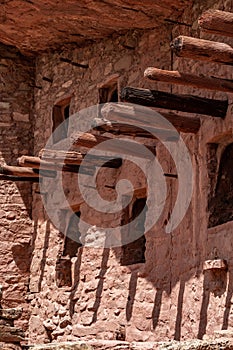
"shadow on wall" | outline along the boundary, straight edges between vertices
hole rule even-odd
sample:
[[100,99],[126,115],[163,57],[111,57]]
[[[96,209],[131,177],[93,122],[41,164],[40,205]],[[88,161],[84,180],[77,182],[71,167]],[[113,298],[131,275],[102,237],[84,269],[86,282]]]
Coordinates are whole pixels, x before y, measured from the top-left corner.
[[[202,339],[206,332],[208,311],[208,307],[211,293],[216,297],[220,297],[221,296],[225,293],[227,285],[227,272],[224,270],[208,270],[204,272],[202,303],[200,313],[200,318],[198,336],[199,339]],[[225,307],[223,326],[224,328],[224,322],[227,326],[229,314],[226,313],[227,308]],[[228,296],[229,298],[229,293]]]
[[[133,321],[133,314],[139,278],[143,277],[150,282],[154,291],[151,314],[146,317],[151,320],[151,327],[153,331],[158,329],[160,321],[163,298],[164,294],[174,298],[172,302],[176,305],[176,314],[174,322],[174,332],[173,336],[175,340],[180,340],[182,336],[182,323],[184,319],[184,297],[189,293],[186,289],[187,282],[194,277],[201,277],[203,260],[208,257],[203,256],[203,244],[207,244],[207,236],[201,237],[200,228],[195,226],[193,222],[193,208],[190,206],[182,223],[182,228],[178,228],[172,234],[164,234],[164,224],[168,219],[173,206],[173,201],[176,196],[174,186],[171,182],[168,186],[168,194],[172,194],[157,225],[158,229],[153,232],[155,236],[151,237],[151,232],[145,235],[146,240],[140,240],[140,245],[132,245],[125,247],[113,251],[120,264],[128,267],[131,272],[129,282],[127,299],[125,305],[125,316],[127,322]],[[227,329],[229,320],[233,287],[232,273],[224,271],[205,271],[204,275],[200,313],[194,321],[198,326],[198,333],[194,329],[192,335],[202,339],[207,330],[208,308],[211,294],[217,298],[221,296],[226,292],[227,284],[227,276],[229,275],[228,287],[222,329]],[[71,242],[71,251],[65,241],[63,253],[71,259],[75,258],[73,270],[73,276],[66,281],[66,285],[72,288],[70,295],[69,313],[72,318],[75,311],[75,306],[78,300],[75,296],[79,285],[83,248],[79,246],[75,248]],[[110,253],[110,249],[104,249],[101,264],[98,280],[93,307],[88,310],[93,313],[89,326],[98,321],[98,313],[104,288],[104,284]],[[46,254],[49,244],[50,229],[48,224],[46,230],[41,265],[41,271],[39,279],[39,291],[44,275]],[[221,166],[220,174],[224,174],[224,184],[219,180],[217,188],[223,186],[225,191],[231,191],[231,181],[227,175],[231,168],[228,161],[225,155],[227,167]],[[134,210],[127,211],[127,220],[130,221],[134,215]],[[173,289],[179,284],[179,290],[176,295],[171,296]],[[69,259],[68,268],[71,272],[72,263]],[[144,199],[138,202],[146,206],[146,200]],[[141,212],[140,208],[139,212],[135,210],[136,216]],[[135,265],[139,263],[140,267],[135,269]],[[190,297],[189,302],[196,302]],[[75,227],[75,234],[77,234],[77,225]],[[145,302],[145,296],[141,303]],[[188,303],[185,299],[185,307]]]
[[[181,334],[183,314],[183,307],[186,283],[196,274],[196,278],[200,275],[202,271],[197,272],[196,268],[202,264],[201,260],[197,261],[197,256],[192,252],[193,243],[190,239],[188,244],[179,244],[187,241],[188,231],[177,231],[176,236],[166,235],[160,246],[146,245],[145,263],[139,264],[143,268],[135,270],[135,265],[127,265],[129,270],[132,268],[129,281],[128,292],[125,308],[126,321],[129,322],[133,319],[133,311],[137,290],[138,278],[140,274],[152,284],[155,291],[154,304],[151,315],[152,330],[156,330],[159,325],[163,294],[171,295],[172,289],[179,283],[179,290],[176,301],[177,305],[174,335],[174,340],[181,340]],[[227,271],[204,271],[203,291],[200,314],[199,328],[197,336],[201,340],[206,332],[208,307],[211,293],[216,297],[222,296],[226,292],[227,284]],[[93,312],[92,318],[90,325],[98,321],[98,312],[104,287],[105,275],[107,271],[110,252],[106,247],[103,252],[101,265],[99,275],[96,277],[98,280],[93,307],[89,311]],[[80,245],[70,258],[75,258],[73,266],[73,272],[71,290],[69,298],[70,299],[69,310],[71,319],[75,312],[75,306],[79,299],[75,297],[79,284],[83,249]],[[233,282],[232,273],[230,273],[222,329],[227,329],[231,305],[231,301],[233,290]],[[49,246],[50,226],[47,221],[46,231],[41,262],[39,281],[39,290],[41,290],[41,285],[44,275],[47,251]],[[172,257],[174,253],[176,258],[174,267]],[[119,250],[117,250],[116,257],[120,260]],[[67,245],[64,245],[64,250],[67,254]],[[179,253],[175,255],[175,250],[179,248]],[[187,215],[190,215],[191,209]],[[158,240],[161,241],[161,235]],[[125,251],[121,250],[121,254]]]

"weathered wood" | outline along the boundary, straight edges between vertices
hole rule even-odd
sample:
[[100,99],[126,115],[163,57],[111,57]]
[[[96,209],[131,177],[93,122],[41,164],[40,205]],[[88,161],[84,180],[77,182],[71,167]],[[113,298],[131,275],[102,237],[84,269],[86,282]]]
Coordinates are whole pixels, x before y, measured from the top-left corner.
[[208,10],[201,15],[198,22],[201,29],[210,33],[226,36],[233,37],[233,13],[217,10]]
[[79,165],[66,164],[50,162],[44,160],[38,157],[28,156],[22,156],[16,160],[19,166],[36,169],[40,169],[40,172],[46,170],[51,170],[67,172],[76,173],[82,173],[88,175],[92,175],[95,173],[95,169],[92,167],[83,167],[85,166],[80,167]]
[[104,124],[98,125],[99,121],[99,120],[106,121],[106,119],[95,118],[94,121],[96,123],[96,127],[95,128],[100,131],[105,132],[111,133],[115,135],[127,136],[139,139],[144,138],[152,140],[153,139],[155,143],[157,143],[159,138],[159,140],[168,141],[176,141],[180,138],[178,136],[172,132],[164,129],[158,130],[160,129],[156,129],[156,135],[152,129],[153,128],[148,127],[147,130],[143,127],[146,125],[141,125],[141,128],[139,125],[135,126],[131,124],[126,124],[118,122],[112,122],[108,119],[106,124]]
[[22,330],[15,327],[11,327],[6,325],[0,325],[0,342],[12,343],[17,342],[23,341],[25,337],[24,333]]
[[150,67],[145,70],[144,75],[147,79],[181,85],[191,86],[203,89],[215,90],[227,92],[233,92],[233,80],[222,79],[215,77],[202,77],[177,71],[172,71],[164,70],[152,67]]
[[38,178],[39,176],[52,177],[52,178],[56,177],[56,172],[52,171],[45,171],[38,173],[40,172],[36,169],[29,169],[25,167],[11,166],[7,165],[4,165],[0,166],[0,174],[4,175],[8,175],[17,177],[32,178]]
[[[186,117],[171,113],[157,112],[149,108],[145,108],[139,105],[133,105],[122,103],[116,104],[107,104],[101,108],[101,115],[109,122],[103,126],[107,131],[111,131],[111,127],[115,129],[119,128],[119,132],[124,133],[131,132],[133,137],[135,135],[146,137],[154,137],[151,135],[156,135],[162,140],[177,140],[177,134],[166,121],[169,121],[178,131],[196,133],[200,127],[200,117]],[[159,117],[161,114],[164,118]],[[146,136],[147,129],[148,131]]]
[[[79,152],[71,151],[68,152],[64,151],[60,151],[48,149],[42,149],[39,154],[40,158],[43,158],[43,160],[61,164],[62,163],[71,165],[81,165],[81,164],[84,159],[86,154],[83,154]],[[112,159],[112,157],[108,156],[104,156],[90,155],[87,160],[86,158],[85,160],[87,165],[94,166],[100,166],[104,167],[117,168],[121,166],[122,164],[122,159],[120,158]]]
[[126,87],[121,91],[121,96],[122,100],[128,102],[142,105],[152,107],[162,108],[176,110],[185,112],[201,114],[208,115],[215,117],[219,117],[223,118],[226,114],[228,105],[228,100],[217,100],[199,97],[198,96],[186,95],[173,94],[165,92],[158,91],[146,89],[138,89],[130,87]]
[[0,309],[0,319],[16,320],[20,318],[22,314],[23,310],[22,308],[13,308],[9,309]]
[[174,51],[177,56],[182,57],[212,62],[222,63],[228,65],[233,65],[233,49],[230,45],[223,43],[206,40],[184,36],[179,36],[172,41],[170,45],[172,50]]
[[21,182],[33,182],[38,183],[39,181],[39,177],[35,178],[37,177],[20,177],[5,175],[0,175],[0,181],[4,181]]
[[[135,147],[135,142],[128,140],[118,139],[113,136],[108,136],[108,137],[100,135],[95,135],[88,133],[81,133],[77,132],[71,135],[72,145],[74,146],[90,148],[97,146],[99,150],[103,150],[105,152],[117,153],[117,154],[134,156],[137,157],[153,159],[153,155],[155,152],[155,148],[148,145],[144,145],[153,153],[148,153],[144,151],[139,147]],[[113,140],[115,141],[113,143],[105,142]]]

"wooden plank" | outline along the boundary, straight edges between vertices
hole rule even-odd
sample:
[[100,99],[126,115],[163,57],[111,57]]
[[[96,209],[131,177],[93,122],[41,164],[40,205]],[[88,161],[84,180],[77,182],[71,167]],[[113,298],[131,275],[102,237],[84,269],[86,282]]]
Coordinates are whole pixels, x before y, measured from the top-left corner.
[[145,89],[140,89],[129,87],[125,87],[121,93],[121,99],[124,101],[145,106],[176,110],[184,112],[207,115],[211,116],[216,117],[224,118],[226,114],[228,105],[228,100],[217,100],[199,97],[198,96],[186,95],[173,94],[165,92],[153,90]]
[[182,57],[205,61],[220,63],[228,65],[233,65],[233,49],[230,45],[223,43],[206,40],[184,36],[179,36],[172,41],[170,45],[172,50],[177,56]]
[[[40,158],[43,158],[43,160],[60,164],[63,163],[66,165],[81,165],[81,164],[84,159],[86,154],[83,154],[79,152],[71,151],[68,152],[64,151],[60,151],[48,149],[42,149],[39,154]],[[110,156],[103,156],[91,155],[89,159],[85,159],[87,165],[90,166],[94,166],[98,167],[99,166],[113,168],[119,168],[122,164],[122,159],[120,158],[112,159],[112,157]]]
[[39,181],[39,177],[35,178],[37,177],[21,177],[5,175],[0,175],[0,181],[4,181],[21,182],[33,182],[38,183]]
[[224,36],[233,37],[233,13],[217,10],[208,10],[201,15],[198,21],[200,28],[205,31],[211,33]]
[[[113,153],[120,155],[127,155],[144,158],[152,159],[154,158],[153,154],[155,153],[155,148],[148,145],[144,145],[153,153],[147,153],[140,147],[130,140],[119,139],[113,136],[94,135],[89,133],[83,133],[75,132],[71,137],[72,143],[72,147],[76,146],[81,147],[92,148],[98,145],[98,149],[101,150]],[[106,141],[111,141],[114,140],[113,144]]]
[[12,308],[10,309],[0,309],[0,319],[3,318],[3,319],[12,320],[16,320],[20,318],[22,314],[23,310],[22,308]]
[[[178,131],[196,133],[200,127],[200,117],[186,117],[173,113],[157,112],[149,108],[145,108],[139,105],[135,105],[123,103],[118,103],[116,104],[107,104],[101,108],[101,113],[104,118],[103,123],[105,120],[105,129],[111,132],[111,127],[116,129],[118,127],[120,133],[131,131],[133,137],[142,133],[142,136],[147,137],[146,133],[147,129],[150,137],[153,138],[153,135],[157,135],[161,140],[177,140],[177,134],[167,122],[168,120]],[[159,117],[161,114],[164,118]]]
[[[96,129],[100,131],[105,132],[111,133],[114,135],[129,136],[139,140],[142,138],[150,139],[157,144],[158,140],[169,141],[177,141],[179,138],[176,133],[168,130],[162,129],[158,129],[154,130],[153,128],[149,127],[146,129],[142,122],[141,125],[133,126],[129,121],[129,125],[119,121],[117,122],[111,122],[112,117],[110,120],[95,118],[94,121],[96,124]],[[100,119],[102,122],[101,124]]]
[[28,156],[22,156],[16,160],[19,166],[36,169],[40,169],[40,171],[47,170],[51,170],[67,172],[76,173],[80,173],[88,175],[94,175],[95,171],[95,169],[92,165],[92,167],[87,167],[76,165],[59,163],[49,162],[42,159],[38,157]]
[[33,178],[38,178],[39,176],[52,177],[52,178],[56,177],[56,172],[52,171],[45,171],[38,173],[40,172],[36,169],[29,169],[25,167],[11,166],[7,165],[4,165],[0,166],[0,174],[4,175],[8,175],[16,177]]
[[164,82],[168,83],[188,86],[192,86],[197,88],[213,90],[228,92],[233,92],[233,80],[222,79],[215,77],[202,77],[177,71],[172,71],[164,70],[152,67],[148,67],[145,71],[143,76],[151,80]]
[[6,325],[0,325],[0,342],[12,343],[19,342],[23,340],[24,340],[25,336],[24,332],[20,329],[15,327],[13,327]]

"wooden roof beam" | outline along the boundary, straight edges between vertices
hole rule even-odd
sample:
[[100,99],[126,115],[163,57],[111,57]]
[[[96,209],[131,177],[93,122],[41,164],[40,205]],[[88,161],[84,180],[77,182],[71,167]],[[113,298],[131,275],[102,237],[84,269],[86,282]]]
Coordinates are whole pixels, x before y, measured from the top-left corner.
[[[168,120],[178,131],[185,132],[197,133],[200,127],[200,117],[186,117],[173,113],[158,112],[152,109],[143,107],[136,104],[132,105],[124,103],[109,103],[102,107],[101,113],[104,118],[105,124],[99,127],[104,129],[107,131],[115,130],[119,129],[119,133],[126,133],[131,131],[132,135],[139,135],[144,132],[142,136],[151,138],[156,137],[162,140],[177,140],[177,132],[165,121]],[[159,117],[161,114],[164,118]],[[126,89],[132,89],[131,87]],[[142,89],[135,89],[138,90]]]
[[223,36],[233,37],[233,13],[217,10],[208,10],[201,15],[198,22],[201,29],[204,31],[215,34]]
[[[153,153],[151,154],[146,152],[142,149],[140,147],[136,147],[133,141],[124,139],[120,139],[112,135],[112,136],[95,135],[88,133],[83,133],[77,132],[70,136],[73,142],[72,146],[91,148],[98,146],[98,149],[101,150],[118,154],[121,155],[128,155],[137,157],[142,158],[147,158],[152,159],[154,158],[153,154],[155,153],[155,148],[149,145],[144,145]],[[114,140],[113,144],[106,141],[111,141]]]
[[88,175],[92,175],[95,173],[95,169],[92,167],[81,167],[81,169],[79,165],[76,165],[60,163],[46,161],[38,157],[28,156],[22,156],[16,160],[19,166],[36,169],[40,169],[40,171],[47,170],[61,171],[75,173],[80,173]]
[[180,111],[190,113],[208,115],[213,117],[217,117],[224,118],[226,114],[228,106],[228,100],[218,100],[189,95],[172,94],[170,93],[154,90],[144,89],[140,89],[129,87],[125,87],[121,93],[121,98],[123,101],[141,105],[150,107],[154,107]]
[[148,67],[144,73],[144,77],[151,80],[181,85],[190,86],[202,89],[206,89],[233,93],[233,80],[222,79],[215,77],[203,77],[185,73],[182,73],[178,71],[172,71],[164,70],[152,67]]
[[51,177],[52,178],[56,177],[56,172],[54,171],[43,171],[39,173],[38,169],[30,169],[26,167],[12,166],[7,165],[4,165],[0,166],[0,175],[6,176],[10,176],[22,178],[39,178],[39,176]]
[[230,45],[223,43],[206,40],[191,37],[183,36],[179,36],[173,40],[170,45],[174,53],[179,57],[191,58],[192,59],[220,63],[228,65],[233,65],[233,49]]
[[[64,165],[81,165],[81,164],[84,159],[86,155],[87,154],[82,154],[81,152],[69,151],[68,152],[60,150],[42,149],[39,154],[40,158],[45,161],[60,165],[64,163]],[[90,155],[89,157],[85,159],[86,165],[87,166],[97,167],[100,166],[100,167],[119,168],[122,164],[122,160],[121,158],[117,158],[113,159],[112,158],[111,156],[106,156]]]

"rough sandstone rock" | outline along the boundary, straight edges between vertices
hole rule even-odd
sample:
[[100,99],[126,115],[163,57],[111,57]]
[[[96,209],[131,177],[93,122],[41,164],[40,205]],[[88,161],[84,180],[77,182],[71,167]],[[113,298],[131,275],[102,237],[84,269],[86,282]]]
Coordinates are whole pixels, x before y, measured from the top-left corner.
[[3,43],[15,46],[24,51],[37,51],[44,50],[49,47],[55,47],[59,45],[71,42],[83,43],[90,39],[99,39],[107,36],[118,30],[122,30],[138,28],[153,28],[161,22],[160,18],[176,19],[182,12],[189,2],[188,0],[167,0],[162,2],[158,0],[154,1],[146,0],[142,2],[138,1],[126,1],[119,0],[109,1],[83,1],[69,0],[65,2],[52,0],[44,1],[36,0],[27,2],[20,0],[10,0],[2,4],[3,10],[0,16],[0,36]]

